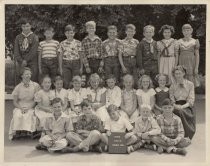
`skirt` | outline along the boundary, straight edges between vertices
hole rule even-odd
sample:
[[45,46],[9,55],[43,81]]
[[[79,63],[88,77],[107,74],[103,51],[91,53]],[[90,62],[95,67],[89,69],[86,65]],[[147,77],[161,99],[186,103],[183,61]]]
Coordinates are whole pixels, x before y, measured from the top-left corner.
[[29,111],[23,114],[21,110],[17,108],[16,107],[13,111],[13,117],[10,124],[9,133],[9,139],[11,140],[15,134],[17,132],[15,131],[25,130],[23,131],[35,132],[36,130],[36,116],[34,114],[34,109],[27,110]]
[[[175,108],[174,113],[175,114],[181,118],[185,133],[185,137],[190,137],[188,138],[192,139],[195,133],[196,129],[196,123],[195,119],[196,119],[195,111],[193,107],[188,107],[186,108],[182,111],[176,110]],[[181,101],[176,101],[176,104],[183,105],[187,102],[183,100],[179,100]]]
[[169,79],[169,84],[171,84],[173,82],[172,71],[175,66],[175,57],[161,57],[160,60],[159,73],[168,75]]

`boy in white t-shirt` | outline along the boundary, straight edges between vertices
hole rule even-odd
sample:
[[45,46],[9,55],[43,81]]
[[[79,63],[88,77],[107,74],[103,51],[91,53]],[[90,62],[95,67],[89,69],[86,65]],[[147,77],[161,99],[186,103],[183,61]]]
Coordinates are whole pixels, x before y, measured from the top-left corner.
[[125,136],[127,146],[132,144],[136,141],[133,131],[132,133],[133,127],[129,121],[121,116],[120,115],[118,111],[118,107],[112,104],[108,106],[107,110],[110,117],[105,123],[105,127],[106,133],[103,133],[102,136],[101,140],[106,144],[105,149],[106,152],[108,146],[108,142],[109,136],[110,136],[112,132],[120,132],[125,133],[127,129],[127,131],[128,131]]

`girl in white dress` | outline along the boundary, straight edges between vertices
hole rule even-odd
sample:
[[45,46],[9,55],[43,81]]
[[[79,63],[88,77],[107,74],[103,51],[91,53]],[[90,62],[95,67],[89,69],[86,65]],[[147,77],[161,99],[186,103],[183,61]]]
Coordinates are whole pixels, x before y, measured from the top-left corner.
[[27,132],[32,133],[36,131],[36,118],[34,115],[34,108],[35,104],[34,99],[34,94],[39,90],[39,86],[37,83],[30,80],[32,74],[30,68],[25,67],[22,72],[21,76],[22,78],[22,82],[18,84],[15,88],[12,93],[13,99],[13,103],[15,107],[13,111],[13,117],[11,121],[9,132],[9,139],[11,140],[15,137],[15,138],[19,138],[21,136],[22,132]]
[[139,80],[139,88],[136,92],[138,103],[139,109],[142,107],[140,106],[144,104],[146,105],[150,105],[150,106],[153,110],[155,103],[155,95],[156,93],[154,89],[153,88],[153,84],[151,78],[147,75],[143,75]]
[[64,89],[63,86],[63,78],[61,76],[57,75],[54,80],[54,84],[55,88],[52,92],[53,92],[53,98],[60,98],[62,101],[62,103],[64,115],[68,116],[69,114],[69,109],[67,108],[68,104],[68,90]]
[[133,87],[134,83],[134,79],[132,75],[128,74],[123,77],[124,90],[123,88],[122,92],[122,96],[121,109],[120,114],[126,118],[132,123],[134,123],[138,117],[139,115],[139,110],[137,110],[137,100],[136,91]]
[[53,91],[51,89],[51,79],[47,74],[46,77],[45,75],[41,81],[41,83],[42,89],[40,90],[35,94],[34,101],[37,102],[37,106],[35,108],[35,114],[38,118],[39,121],[38,130],[42,130],[43,126],[44,126],[45,120],[48,117],[52,117],[52,109],[51,102],[53,99]]
[[90,87],[87,88],[87,94],[88,100],[92,103],[92,107],[98,117],[103,121],[109,116],[106,110],[107,109],[99,109],[105,104],[102,101],[102,94],[103,96],[107,88],[101,87],[100,88],[101,79],[99,75],[95,73],[96,74],[91,74],[89,80]]

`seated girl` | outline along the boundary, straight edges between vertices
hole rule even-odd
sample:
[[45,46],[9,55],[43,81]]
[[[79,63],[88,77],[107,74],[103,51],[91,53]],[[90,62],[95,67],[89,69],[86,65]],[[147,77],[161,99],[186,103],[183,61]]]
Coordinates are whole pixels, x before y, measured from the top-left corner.
[[42,130],[43,126],[44,126],[45,120],[48,117],[52,117],[52,111],[51,102],[53,99],[53,91],[51,89],[51,78],[47,75],[42,78],[41,83],[42,89],[37,92],[34,97],[34,101],[37,102],[37,106],[35,108],[35,115],[38,117],[39,123],[37,127],[38,130]]
[[122,93],[122,100],[120,108],[121,108],[120,114],[126,118],[133,124],[139,115],[139,111],[137,109],[137,101],[136,90],[134,89],[133,88],[134,83],[134,79],[132,75],[128,74],[123,77],[124,90],[123,88]]

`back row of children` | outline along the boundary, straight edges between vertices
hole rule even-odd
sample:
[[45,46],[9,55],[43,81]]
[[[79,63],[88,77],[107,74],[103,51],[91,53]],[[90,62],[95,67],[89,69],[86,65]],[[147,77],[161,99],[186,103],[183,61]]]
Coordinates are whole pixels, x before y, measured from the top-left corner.
[[179,64],[183,66],[187,69],[186,78],[195,83],[195,87],[199,85],[199,84],[196,80],[198,74],[199,60],[199,41],[193,38],[192,37],[193,28],[188,24],[183,25],[182,30],[184,37],[178,40],[172,38],[174,31],[173,26],[165,25],[162,26],[159,32],[164,38],[160,41],[157,42],[152,39],[155,33],[155,27],[151,25],[144,26],[143,33],[144,37],[140,42],[133,38],[136,32],[136,27],[132,24],[126,25],[126,38],[122,40],[117,38],[117,27],[112,25],[107,28],[108,39],[102,42],[102,40],[95,34],[96,30],[96,24],[94,21],[90,21],[85,24],[88,35],[81,42],[73,38],[76,32],[74,25],[67,25],[64,32],[67,39],[60,43],[53,39],[54,33],[55,33],[53,27],[46,28],[44,34],[46,39],[38,44],[38,39],[35,34],[30,31],[31,25],[27,22],[22,22],[22,33],[16,37],[15,48],[14,53],[19,64],[23,67],[27,66],[31,68],[33,73],[32,80],[34,80],[37,75],[36,66],[36,54],[38,51],[38,64],[39,75],[44,74],[42,75],[49,74],[52,78],[59,72],[64,78],[64,87],[68,89],[70,81],[71,81],[74,75],[80,75],[85,74],[88,78],[91,73],[97,73],[101,76],[104,72],[106,77],[111,74],[115,75],[117,81],[120,81],[121,76],[124,74],[133,74],[135,81],[138,80],[139,75],[146,74],[150,76],[153,80],[158,73],[167,74],[169,77],[169,84],[173,81],[171,74],[172,69]]

